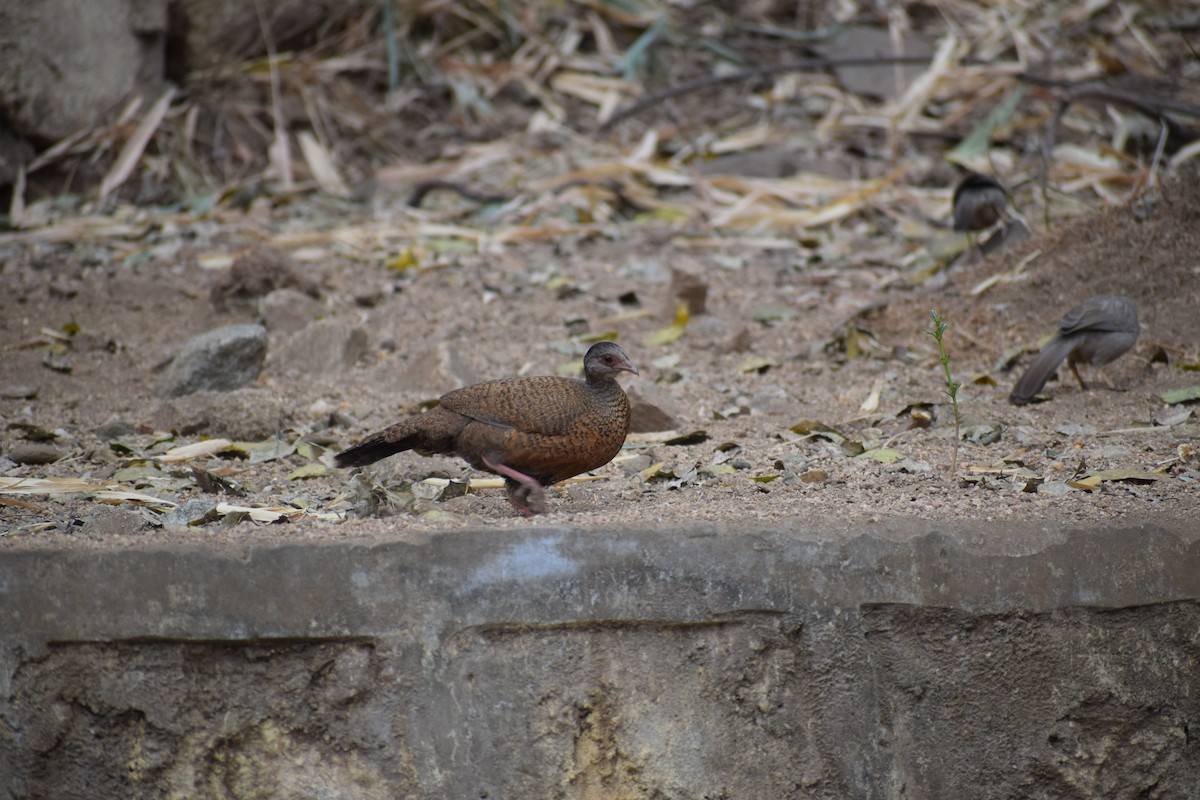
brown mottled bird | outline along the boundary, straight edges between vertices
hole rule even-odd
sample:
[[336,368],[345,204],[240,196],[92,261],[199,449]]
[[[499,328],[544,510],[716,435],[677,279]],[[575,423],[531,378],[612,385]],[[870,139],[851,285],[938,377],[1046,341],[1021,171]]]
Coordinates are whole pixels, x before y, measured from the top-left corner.
[[994,177],[970,171],[957,185],[953,194],[953,210],[954,230],[971,232],[984,230],[992,226],[1000,219],[1008,204],[1008,196],[1002,185]]
[[1033,360],[1010,394],[1009,401],[1015,405],[1023,405],[1031,401],[1065,359],[1083,390],[1087,388],[1075,365],[1082,363],[1101,367],[1113,361],[1132,348],[1140,332],[1136,309],[1132,301],[1124,296],[1099,295],[1088,298],[1069,310],[1061,319],[1058,332]]
[[510,502],[528,516],[545,512],[544,487],[607,464],[620,450],[630,427],[630,404],[615,376],[621,372],[639,373],[620,346],[608,341],[592,345],[584,356],[584,380],[550,376],[506,378],[467,386],[442,395],[439,406],[386,428],[336,456],[337,466],[361,466],[409,449],[445,454],[456,453],[473,467],[504,477]]

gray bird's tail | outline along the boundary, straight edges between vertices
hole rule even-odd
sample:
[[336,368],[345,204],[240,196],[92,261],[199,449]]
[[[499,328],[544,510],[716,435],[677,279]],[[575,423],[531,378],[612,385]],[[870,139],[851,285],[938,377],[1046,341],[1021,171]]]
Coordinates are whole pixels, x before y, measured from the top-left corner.
[[1072,350],[1073,343],[1057,335],[1038,353],[1009,395],[1009,402],[1015,405],[1026,405],[1043,388],[1051,375],[1056,371]]

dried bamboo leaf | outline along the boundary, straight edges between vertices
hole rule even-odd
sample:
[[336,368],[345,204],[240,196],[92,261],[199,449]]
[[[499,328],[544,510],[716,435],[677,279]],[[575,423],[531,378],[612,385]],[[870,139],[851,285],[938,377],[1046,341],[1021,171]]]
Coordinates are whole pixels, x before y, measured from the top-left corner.
[[336,166],[330,153],[316,138],[311,132],[305,131],[297,134],[297,139],[307,166],[320,187],[327,194],[338,197],[345,197],[349,195],[349,189]]
[[306,512],[302,509],[284,506],[263,507],[259,506],[245,506],[222,503],[216,505],[216,512],[223,516],[232,515],[245,515],[257,522],[273,523],[283,520],[294,521],[304,516]]
[[654,21],[637,39],[617,62],[615,68],[625,80],[630,81],[644,70],[650,48],[659,40],[666,29],[668,14],[662,13]]
[[12,189],[9,214],[9,222],[15,228],[21,228],[24,221],[26,178],[26,168],[23,163],[17,165],[15,180]]
[[873,413],[878,410],[882,390],[885,384],[884,378],[878,377],[875,381],[868,396],[860,406],[860,411],[867,413]]
[[710,146],[709,151],[714,154],[723,154],[743,151],[771,144],[778,139],[777,126],[766,123],[759,123],[725,137],[715,142]]
[[72,152],[95,131],[85,129],[76,132],[59,141],[38,156],[28,164],[28,172],[33,172],[64,157]]
[[173,448],[162,454],[154,457],[156,460],[166,463],[173,463],[211,456],[229,449],[233,446],[233,441],[226,439],[218,438],[198,442]]
[[978,166],[975,162],[986,153],[990,146],[995,130],[1009,121],[1026,93],[1024,85],[1017,85],[988,115],[985,119],[946,156],[947,160],[969,167]]
[[0,493],[13,494],[49,494],[47,495],[81,493],[108,488],[111,484],[94,482],[79,478],[23,478],[0,476]]
[[999,272],[985,279],[977,284],[968,292],[968,296],[979,296],[995,285],[1002,283],[1007,283],[1025,279],[1024,271],[1030,263],[1041,255],[1041,249],[1037,249],[1028,254],[1010,270]]
[[99,200],[102,204],[112,192],[126,181],[135,168],[151,138],[160,125],[168,110],[176,90],[172,86],[155,103],[122,149],[116,160],[102,181],[99,190]]
[[610,96],[615,95],[618,100],[632,89],[631,83],[621,79],[574,72],[560,72],[551,79],[551,88],[559,92],[597,106],[602,106],[609,102]]
[[664,12],[661,3],[656,0],[583,0],[582,4],[614,20],[621,25],[638,28],[646,27],[662,16]]
[[952,34],[946,34],[939,43],[933,59],[925,72],[908,86],[903,95],[885,109],[884,114],[901,130],[911,129],[915,120],[930,100],[939,82],[946,74],[952,65],[958,61],[967,44]]
[[0,493],[9,494],[43,494],[48,495],[81,494],[89,495],[101,502],[110,503],[134,502],[161,509],[170,508],[178,505],[172,501],[126,490],[117,483],[92,481],[76,478],[22,478],[0,477]]
[[108,504],[136,503],[160,510],[166,510],[179,506],[175,502],[140,493],[121,490],[101,490],[94,493],[94,497],[97,501]]

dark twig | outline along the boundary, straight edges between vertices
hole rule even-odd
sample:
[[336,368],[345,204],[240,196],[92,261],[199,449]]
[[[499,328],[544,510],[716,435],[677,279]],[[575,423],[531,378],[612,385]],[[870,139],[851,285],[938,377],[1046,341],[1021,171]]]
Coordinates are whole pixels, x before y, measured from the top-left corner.
[[930,62],[929,56],[876,56],[878,57],[811,58],[752,68],[727,74],[707,76],[671,86],[645,96],[624,109],[617,111],[597,128],[597,133],[605,133],[618,123],[668,99],[717,85],[732,83],[754,78],[798,71],[810,71],[832,67],[883,66],[912,64],[921,65]]
[[511,197],[500,194],[486,194],[475,191],[461,183],[435,179],[421,182],[415,185],[407,201],[407,205],[414,208],[420,207],[425,197],[430,193],[437,190],[447,190],[455,193],[467,200],[485,205],[507,202]]

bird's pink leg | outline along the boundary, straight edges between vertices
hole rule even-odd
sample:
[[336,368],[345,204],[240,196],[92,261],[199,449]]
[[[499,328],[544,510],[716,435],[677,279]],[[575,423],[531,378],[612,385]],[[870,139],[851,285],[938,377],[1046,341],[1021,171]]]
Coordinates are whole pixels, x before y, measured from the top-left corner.
[[[537,480],[504,464],[493,463],[484,456],[483,463],[488,469],[519,484],[520,488],[509,492],[509,499],[514,506],[528,517],[541,513],[545,513],[544,489]],[[523,503],[521,499],[528,499],[528,504]]]

